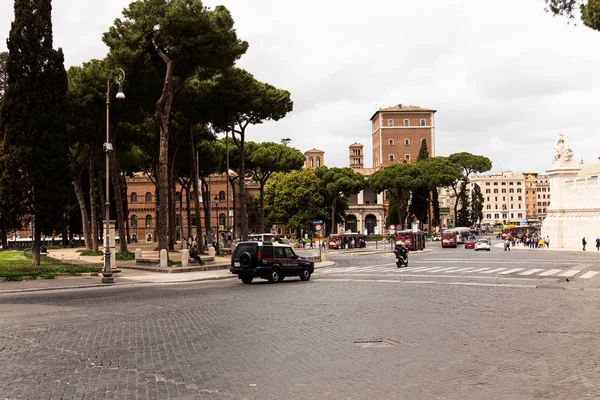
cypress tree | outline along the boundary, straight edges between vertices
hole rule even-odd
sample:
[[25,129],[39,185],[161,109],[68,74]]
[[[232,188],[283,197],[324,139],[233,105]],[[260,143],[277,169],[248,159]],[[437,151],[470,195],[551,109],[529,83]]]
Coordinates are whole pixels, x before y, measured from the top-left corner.
[[[428,222],[429,200],[429,189],[424,182],[424,186],[415,190],[412,192],[411,209],[412,212],[421,223],[425,223]],[[429,158],[426,140],[422,139],[421,143],[421,147],[418,155],[417,162]]]
[[470,206],[469,195],[466,187],[466,183],[462,181],[459,196],[459,207],[457,219],[456,223],[456,227],[470,227],[471,225]]
[[9,56],[6,63],[7,83],[0,111],[0,134],[2,141],[0,152],[0,181],[2,209],[20,221],[29,218],[34,222],[33,264],[38,265],[41,233],[48,235],[53,234],[53,229],[62,218],[67,189],[71,185],[68,170],[69,143],[66,137],[66,104],[67,78],[62,50],[53,50],[51,12],[51,0],[14,0],[14,18],[7,43]]

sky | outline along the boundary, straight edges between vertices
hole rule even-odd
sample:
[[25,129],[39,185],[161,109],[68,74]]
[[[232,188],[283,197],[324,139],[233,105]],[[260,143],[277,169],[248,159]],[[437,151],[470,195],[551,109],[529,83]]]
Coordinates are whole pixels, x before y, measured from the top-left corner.
[[[291,145],[303,152],[315,148],[325,151],[325,165],[332,167],[349,167],[348,146],[355,142],[363,143],[365,151],[365,167],[372,167],[371,125],[369,119],[379,107],[407,104],[436,109],[436,155],[443,156],[462,151],[488,156],[493,162],[492,172],[543,172],[550,168],[554,154],[553,146],[559,131],[564,132],[573,151],[575,161],[597,162],[600,154],[600,32],[546,13],[544,0],[372,0],[368,2],[353,0],[205,0],[205,6],[225,5],[233,16],[238,37],[249,42],[249,50],[238,62],[238,66],[247,70],[260,80],[290,91],[295,110],[279,122],[271,121],[247,128],[247,140],[280,142],[282,138],[292,138]],[[66,68],[96,58],[103,58],[108,50],[100,38],[129,4],[130,0],[53,0],[54,47],[64,49]],[[12,0],[1,0],[0,5],[0,51],[6,50],[6,41],[14,15]]]

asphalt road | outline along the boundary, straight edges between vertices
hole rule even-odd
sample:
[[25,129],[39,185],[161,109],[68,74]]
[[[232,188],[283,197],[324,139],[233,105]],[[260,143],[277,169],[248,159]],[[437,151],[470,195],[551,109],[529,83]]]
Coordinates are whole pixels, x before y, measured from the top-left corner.
[[[9,294],[0,296],[0,399],[487,399],[594,399],[600,397],[599,334],[600,274],[584,274],[600,270],[600,254],[515,250],[508,253],[495,248],[490,252],[437,248],[435,243],[431,252],[410,254],[409,268],[396,268],[392,253],[327,251],[327,257],[338,265],[316,271],[309,283],[290,278],[275,286],[260,280],[248,286],[234,280]],[[533,269],[543,270],[520,275]]]

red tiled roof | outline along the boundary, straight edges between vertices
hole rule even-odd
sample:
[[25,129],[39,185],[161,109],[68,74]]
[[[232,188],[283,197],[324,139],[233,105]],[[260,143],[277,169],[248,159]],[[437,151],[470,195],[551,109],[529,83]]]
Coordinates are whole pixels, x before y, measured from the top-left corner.
[[399,104],[394,106],[385,108],[379,108],[373,115],[370,119],[371,120],[380,112],[434,112],[438,111],[434,109],[424,108],[419,106]]

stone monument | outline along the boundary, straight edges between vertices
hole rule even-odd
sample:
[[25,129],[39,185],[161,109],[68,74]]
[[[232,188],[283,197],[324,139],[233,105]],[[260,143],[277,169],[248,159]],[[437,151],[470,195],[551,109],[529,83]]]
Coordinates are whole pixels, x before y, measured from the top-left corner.
[[552,168],[547,171],[550,182],[550,205],[547,209],[547,215],[543,222],[541,232],[543,237],[549,236],[550,241],[550,248],[559,248],[581,250],[581,243],[584,236],[592,249],[596,239],[600,234],[600,163],[582,164],[573,165],[573,153],[564,134],[559,132],[554,148],[556,153],[553,160]]

